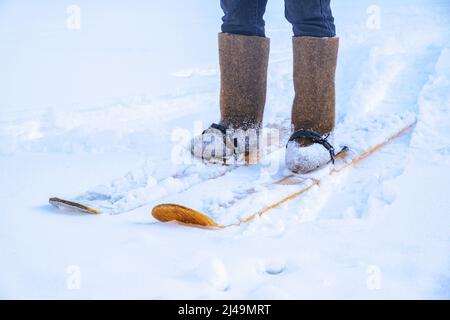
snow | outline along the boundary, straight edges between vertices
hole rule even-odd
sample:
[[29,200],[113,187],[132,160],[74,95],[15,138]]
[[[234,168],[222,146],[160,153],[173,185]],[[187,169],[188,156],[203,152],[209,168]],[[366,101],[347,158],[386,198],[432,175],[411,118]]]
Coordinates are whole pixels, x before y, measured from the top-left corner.
[[[189,158],[177,163],[173,153],[209,124],[218,120],[218,90],[217,41],[221,12],[216,1],[190,0],[178,10],[174,0],[159,4],[153,1],[132,0],[125,3],[79,0],[81,30],[66,28],[67,8],[73,2],[61,1],[58,5],[48,0],[34,4],[6,1],[0,3],[0,85],[3,89],[0,101],[0,298],[139,298],[144,299],[275,298],[284,299],[341,298],[427,298],[450,298],[450,200],[447,193],[450,188],[450,5],[447,0],[377,1],[380,25],[370,23],[372,1],[341,0],[333,3],[341,44],[337,78],[337,124],[350,129],[335,138],[358,137],[358,128],[364,128],[364,119],[383,119],[386,114],[414,115],[418,122],[414,129],[353,168],[325,180],[304,195],[243,226],[214,231],[157,223],[150,215],[151,207],[165,199],[187,200],[226,219],[227,208],[254,208],[275,196],[268,190],[256,187],[257,197],[233,201],[255,187],[253,176],[263,182],[283,170],[284,163],[273,162],[251,168],[228,169],[223,167],[199,166]],[[279,123],[289,117],[292,94],[290,30],[278,1],[268,1],[267,31],[272,40],[265,123]],[[79,215],[69,211],[59,211],[47,204],[49,196],[74,197],[90,194],[107,196],[101,203],[115,215]],[[227,182],[222,185],[214,184],[214,177]],[[272,156],[281,160],[282,155],[276,152]],[[361,147],[371,141],[357,141]]]
[[224,291],[228,290],[229,286],[229,279],[226,267],[224,263],[220,259],[216,258],[211,258],[213,259],[208,259],[200,263],[196,270],[198,278],[205,281],[219,291]]

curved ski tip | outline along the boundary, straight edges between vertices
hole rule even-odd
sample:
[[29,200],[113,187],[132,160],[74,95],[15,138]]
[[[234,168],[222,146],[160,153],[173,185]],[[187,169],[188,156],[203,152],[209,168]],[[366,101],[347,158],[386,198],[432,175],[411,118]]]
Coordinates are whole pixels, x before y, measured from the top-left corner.
[[176,221],[185,224],[195,225],[196,226],[222,228],[216,222],[204,214],[192,209],[180,205],[174,204],[162,204],[155,206],[152,210],[152,216],[156,219],[161,222],[167,222]]
[[49,203],[59,209],[67,209],[83,213],[96,214],[101,214],[101,212],[92,208],[86,206],[79,203],[74,202],[54,197],[49,199]]

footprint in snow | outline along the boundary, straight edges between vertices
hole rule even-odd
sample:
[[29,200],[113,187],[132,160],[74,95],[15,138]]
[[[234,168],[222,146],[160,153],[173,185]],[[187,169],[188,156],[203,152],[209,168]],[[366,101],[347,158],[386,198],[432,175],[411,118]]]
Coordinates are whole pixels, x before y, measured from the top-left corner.
[[264,264],[264,272],[270,275],[278,275],[285,271],[286,267],[286,263],[284,259],[269,259],[271,260],[267,260]]

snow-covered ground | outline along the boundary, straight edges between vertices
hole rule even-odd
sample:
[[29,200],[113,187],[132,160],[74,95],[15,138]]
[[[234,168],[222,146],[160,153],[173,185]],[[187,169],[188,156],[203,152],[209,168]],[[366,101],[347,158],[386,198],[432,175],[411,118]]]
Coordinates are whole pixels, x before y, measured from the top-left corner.
[[[340,0],[333,3],[341,46],[337,78],[338,124],[390,113],[414,112],[419,120],[414,130],[346,172],[327,180],[320,187],[243,226],[219,231],[209,231],[156,222],[149,214],[153,205],[171,198],[170,191],[196,186],[200,200],[214,204],[222,195],[213,194],[197,180],[183,181],[184,166],[173,162],[173,151],[180,139],[218,119],[217,35],[221,14],[218,1],[204,0],[170,1],[57,1],[21,2],[8,0],[0,2],[0,289],[0,298],[303,298],[450,298],[450,79],[450,3],[445,0],[352,1]],[[267,32],[272,41],[266,121],[270,124],[289,117],[292,94],[291,28],[284,19],[281,1],[268,1]],[[60,211],[46,204],[50,196],[74,197],[88,190],[108,190],[126,212],[114,215],[89,216]],[[80,8],[80,25],[75,14]]]

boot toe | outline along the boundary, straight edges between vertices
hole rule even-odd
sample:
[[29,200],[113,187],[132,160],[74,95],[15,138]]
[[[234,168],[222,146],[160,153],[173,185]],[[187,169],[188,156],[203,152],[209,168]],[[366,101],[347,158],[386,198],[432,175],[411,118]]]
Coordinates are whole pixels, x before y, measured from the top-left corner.
[[286,166],[289,170],[295,173],[303,174],[308,173],[315,170],[320,168],[325,165],[330,161],[330,155],[328,151],[321,145],[317,144],[313,144],[309,146],[302,146],[294,141],[290,141],[287,147],[285,158]]
[[222,133],[215,129],[209,129],[201,135],[194,138],[191,143],[191,154],[195,157],[202,160],[212,163],[223,163],[223,161],[228,159],[232,155],[233,151],[230,147],[230,143],[228,141],[225,145]]

